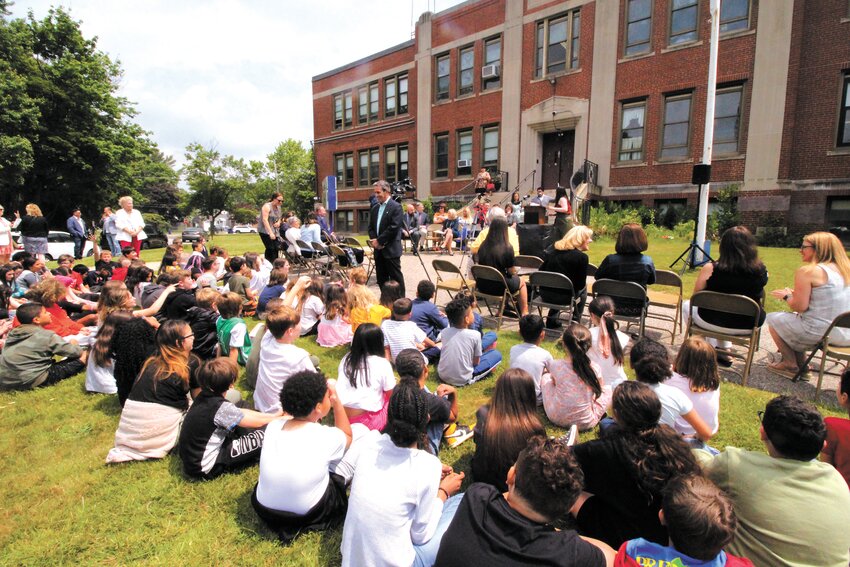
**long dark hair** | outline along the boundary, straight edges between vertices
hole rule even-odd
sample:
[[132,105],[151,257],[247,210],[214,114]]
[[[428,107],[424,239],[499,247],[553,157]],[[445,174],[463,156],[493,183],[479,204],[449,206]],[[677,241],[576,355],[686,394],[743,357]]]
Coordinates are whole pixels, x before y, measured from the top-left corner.
[[525,371],[515,367],[506,371],[497,379],[489,406],[489,411],[484,429],[484,436],[487,441],[481,445],[476,457],[487,463],[495,465],[495,470],[507,470],[516,460],[520,452],[527,444],[529,438],[535,435],[545,435],[545,429],[537,413],[537,398],[533,378]]
[[736,226],[728,229],[722,235],[720,243],[720,256],[715,266],[719,269],[728,272],[746,274],[760,274],[765,266],[758,257],[758,252],[755,238],[745,226]]
[[634,480],[650,504],[660,498],[660,491],[670,479],[680,475],[700,474],[700,469],[687,443],[671,427],[658,423],[661,416],[661,402],[649,386],[640,382],[627,381],[620,384],[615,390],[612,404],[618,426],[610,438],[617,446],[618,452],[625,461],[625,465],[632,469]]
[[388,434],[395,445],[402,448],[409,447],[415,443],[423,447],[429,418],[426,399],[415,378],[409,377],[403,377],[395,387],[389,401],[387,422],[382,432]]
[[[600,326],[604,325],[607,333],[609,346],[605,349],[610,348],[610,355],[619,367],[624,364],[624,353],[620,342],[616,334],[618,326],[618,324],[614,317],[615,307],[613,299],[608,296],[598,296],[593,299],[589,306],[590,313],[600,319]],[[599,342],[601,347],[602,338],[600,334]]]
[[510,203],[513,205],[517,205],[521,204],[521,200],[520,196],[519,191],[514,191],[511,197],[511,199]]
[[497,217],[492,219],[489,227],[487,236],[478,251],[479,264],[495,267],[501,271],[513,264],[514,252],[509,240],[507,219],[501,217]]
[[602,393],[602,386],[587,354],[592,344],[592,337],[590,331],[582,325],[577,323],[571,323],[565,330],[562,337],[562,344],[567,351],[571,359],[571,364],[576,374],[591,390],[597,399]]
[[350,352],[344,357],[343,370],[353,388],[358,388],[358,377],[362,377],[360,383],[366,387],[370,386],[369,374],[368,357],[373,356],[383,357],[385,353],[384,348],[384,334],[379,327],[371,323],[361,323],[355,332],[352,340]]
[[130,321],[134,318],[131,311],[127,310],[118,310],[108,314],[97,332],[96,339],[91,354],[94,358],[95,365],[102,367],[111,366],[112,348],[112,340],[116,328],[120,325]]
[[563,198],[568,198],[568,195],[567,188],[558,185],[556,189],[555,196],[555,203],[557,204],[560,199]]

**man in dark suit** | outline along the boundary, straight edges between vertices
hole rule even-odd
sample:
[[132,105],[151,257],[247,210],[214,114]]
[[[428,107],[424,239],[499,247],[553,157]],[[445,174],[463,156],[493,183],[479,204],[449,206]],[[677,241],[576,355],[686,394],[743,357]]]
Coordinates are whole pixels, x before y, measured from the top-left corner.
[[67,219],[66,224],[68,231],[72,237],[74,244],[74,255],[75,259],[81,259],[83,252],[86,239],[86,235],[85,226],[81,218],[81,213],[79,207],[72,210],[72,215]]
[[384,180],[380,180],[374,184],[374,195],[377,202],[370,210],[369,235],[373,248],[377,282],[380,287],[388,280],[394,280],[398,282],[401,288],[401,295],[405,296],[405,287],[400,258],[402,254],[401,240],[404,214],[401,205],[391,198],[391,189],[389,183]]
[[415,206],[412,204],[408,204],[406,208],[407,210],[403,217],[403,229],[402,234],[404,239],[410,239],[412,246],[412,250],[414,255],[418,254],[419,241],[421,235],[419,231],[419,217],[415,210]]

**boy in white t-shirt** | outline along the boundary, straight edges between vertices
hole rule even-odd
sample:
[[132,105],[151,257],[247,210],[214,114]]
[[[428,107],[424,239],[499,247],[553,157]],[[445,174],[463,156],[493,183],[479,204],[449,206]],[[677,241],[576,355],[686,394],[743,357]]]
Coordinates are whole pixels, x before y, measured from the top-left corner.
[[552,354],[539,346],[545,337],[545,327],[543,319],[538,315],[531,314],[521,317],[519,324],[519,330],[524,342],[513,346],[510,351],[510,368],[516,368],[524,370],[530,374],[534,381],[538,405],[542,405],[541,382],[548,364],[554,362]]
[[446,305],[446,313],[450,326],[442,331],[440,335],[443,347],[438,369],[440,380],[454,386],[463,386],[474,383],[488,375],[502,360],[502,354],[497,350],[493,349],[482,353],[482,341],[481,334],[468,328],[475,321],[469,300],[463,297],[457,297]]
[[315,367],[307,351],[292,344],[300,335],[300,317],[293,309],[284,306],[268,313],[266,321],[267,331],[262,339],[262,348],[259,362],[256,388],[254,394],[254,405],[260,411],[267,413],[275,413],[281,409],[280,393],[284,384],[289,377],[301,371],[315,371]]
[[384,343],[387,358],[394,363],[398,353],[407,348],[413,348],[419,350],[430,364],[440,360],[441,351],[434,341],[430,340],[422,330],[411,320],[412,302],[409,298],[399,298],[393,304],[392,319],[384,321],[381,326],[384,336]]

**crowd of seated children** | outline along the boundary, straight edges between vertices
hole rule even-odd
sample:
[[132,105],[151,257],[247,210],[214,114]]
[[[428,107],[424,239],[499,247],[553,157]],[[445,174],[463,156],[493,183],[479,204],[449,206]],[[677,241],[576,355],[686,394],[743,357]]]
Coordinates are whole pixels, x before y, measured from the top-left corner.
[[345,289],[340,283],[332,283],[326,289],[326,305],[317,327],[317,343],[324,347],[335,347],[350,344],[354,335],[348,317],[348,297]]
[[[286,413],[286,417],[272,421],[266,428],[260,459],[259,478],[252,496],[252,504],[259,517],[276,533],[282,542],[289,543],[300,531],[323,530],[340,523],[345,513],[347,502],[344,479],[332,471],[352,442],[352,430],[346,413],[334,388],[322,374],[311,370],[303,370],[290,376],[282,387],[277,405]],[[319,422],[328,414],[333,407],[334,426],[323,425]]]
[[540,346],[546,335],[543,318],[538,315],[529,314],[522,317],[519,322],[519,332],[524,341],[510,348],[509,367],[523,370],[531,376],[534,382],[536,397],[538,405],[542,405],[541,382],[544,374],[548,373],[547,366],[555,360],[551,353]]
[[392,319],[384,320],[380,327],[384,334],[384,342],[386,355],[389,360],[394,362],[398,353],[407,348],[417,348],[430,364],[440,359],[440,348],[426,336],[424,332],[414,323],[410,319],[412,308],[412,301],[408,298],[396,299],[393,305]]
[[[839,471],[850,486],[850,419],[835,417],[828,417],[824,419],[827,435],[826,443],[821,454],[821,459],[825,462],[831,464]],[[842,374],[836,392],[839,405],[846,411],[850,411],[850,370],[845,370]]]
[[[719,430],[720,384],[717,357],[714,347],[706,341],[696,336],[684,340],[676,357],[672,376],[665,383],[679,390],[691,400],[694,409],[706,423],[713,436]],[[680,415],[675,421],[674,428],[687,438],[693,439],[696,433],[695,428]],[[702,442],[696,441],[698,446],[702,446]]]
[[347,292],[348,296],[349,314],[352,332],[355,332],[358,326],[365,322],[370,322],[376,325],[380,326],[383,319],[379,312],[383,309],[378,300],[373,293],[367,286],[367,273],[365,269],[360,267],[349,270],[349,286]]
[[212,479],[224,473],[235,471],[258,461],[263,443],[265,426],[283,414],[267,414],[240,408],[227,400],[226,396],[238,378],[238,366],[228,358],[217,358],[203,363],[197,372],[197,382],[200,389],[184,418],[180,431],[178,447],[185,474],[191,478]]
[[193,337],[190,326],[182,321],[166,321],[156,332],[157,351],[145,363],[124,405],[115,437],[115,446],[108,452],[106,463],[115,463],[133,460],[164,458],[176,444],[182,419],[189,406],[189,391],[197,388],[195,375],[200,361],[192,355]]
[[470,464],[474,482],[491,484],[500,492],[508,491],[507,479],[508,471],[516,461],[520,452],[527,444],[529,438],[536,435],[546,435],[546,430],[537,414],[537,399],[532,378],[524,369],[512,368],[503,373],[496,381],[490,402],[477,410],[474,437],[476,448]]
[[47,278],[30,289],[25,296],[28,299],[41,303],[51,316],[51,322],[45,328],[54,332],[67,341],[73,340],[82,345],[87,346],[91,343],[92,337],[91,330],[80,323],[72,320],[58,302],[65,297],[67,288],[54,278]]
[[660,523],[659,516],[662,489],[672,479],[681,475],[699,474],[699,467],[689,445],[671,427],[659,423],[661,416],[661,404],[658,397],[648,385],[634,381],[625,381],[614,392],[612,406],[616,425],[610,428],[598,439],[579,444],[573,447],[574,454],[584,474],[585,484],[584,491],[571,510],[581,534],[601,540],[617,549],[626,541],[640,537],[662,545],[668,542],[667,529]]
[[656,394],[661,402],[662,412],[660,423],[675,428],[676,421],[679,417],[695,430],[694,436],[704,442],[709,440],[712,435],[711,429],[705,422],[694,407],[692,400],[680,390],[666,383],[672,376],[673,372],[666,347],[655,340],[645,337],[636,342],[630,353],[630,364],[638,381],[647,384]]
[[237,294],[232,292],[228,292],[221,295],[217,302],[217,308],[220,315],[216,322],[216,331],[220,353],[242,366],[246,363],[252,347],[252,342],[247,330],[247,326],[244,320],[240,316],[244,304],[241,297]]
[[576,426],[582,431],[592,429],[606,413],[611,401],[612,389],[604,383],[599,367],[591,361],[587,354],[591,345],[591,335],[589,330],[578,323],[570,323],[564,331],[561,342],[566,354],[565,358],[551,362],[547,365],[548,375],[542,379],[541,386],[543,405],[547,416],[553,423],[562,427]]
[[[21,324],[9,332],[0,357],[0,390],[23,390],[43,386],[48,386],[75,375],[85,368],[87,353],[80,348],[74,340],[65,341],[49,328],[52,316],[44,306],[37,302],[27,302],[17,309],[16,318]],[[55,356],[65,357],[63,361],[54,361]]]
[[440,332],[448,326],[448,322],[446,317],[432,301],[436,290],[435,286],[431,281],[427,280],[421,280],[417,286],[417,296],[413,301],[411,320],[425,332],[429,339],[436,341]]
[[433,565],[442,535],[446,530],[463,495],[454,496],[459,490],[465,474],[455,472],[436,457],[419,447],[426,446],[425,436],[428,424],[427,400],[417,381],[407,377],[394,388],[389,404],[387,424],[383,432],[373,431],[358,439],[335,469],[351,486],[341,545],[343,567],[367,565]]
[[735,535],[738,524],[731,502],[728,497],[709,480],[698,475],[674,477],[663,489],[660,516],[661,523],[668,528],[669,544],[661,544],[640,538],[623,543],[614,560],[614,567],[639,567],[649,565],[701,565],[707,567],[752,567],[753,562],[726,553],[723,548],[731,542]]
[[439,567],[467,567],[473,565],[484,565],[496,567],[547,565],[561,565],[591,567],[611,566],[616,552],[609,546],[601,541],[578,535],[574,529],[556,529],[553,524],[564,517],[582,492],[583,474],[568,446],[559,441],[537,435],[525,440],[515,461],[508,469],[505,481],[506,491],[490,484],[476,482],[468,488],[449,528],[443,536],[435,564]]
[[618,330],[618,325],[614,317],[615,306],[613,300],[607,296],[596,296],[591,302],[588,308],[590,314],[592,345],[588,353],[589,358],[598,365],[605,383],[613,389],[627,379],[624,368],[624,354],[630,340],[629,335]]
[[736,538],[726,547],[730,552],[749,559],[756,565],[815,565],[827,567],[843,567],[848,564],[850,544],[850,491],[841,475],[833,466],[816,460],[826,440],[826,431],[822,417],[814,406],[795,397],[782,395],[771,400],[760,414],[761,422],[759,433],[767,452],[746,450],[728,446],[723,452],[703,464],[704,473],[731,498],[739,523]]
[[262,338],[262,348],[259,361],[256,387],[253,398],[255,408],[266,413],[276,413],[281,409],[280,400],[280,393],[284,384],[289,377],[301,371],[316,371],[315,366],[308,352],[294,344],[300,333],[300,317],[291,307],[282,306],[268,313],[266,320],[267,331]]
[[446,313],[450,326],[442,331],[440,337],[442,346],[438,370],[439,380],[455,386],[464,386],[475,382],[485,377],[502,362],[502,354],[494,348],[483,353],[481,335],[468,327],[474,322],[472,307],[464,297],[457,297],[447,304]]
[[364,323],[359,326],[351,342],[351,349],[342,359],[339,365],[336,387],[337,395],[340,398],[351,423],[360,423],[372,430],[382,430],[386,422],[389,397],[396,382],[392,366],[385,356],[383,333],[380,328],[370,323]]

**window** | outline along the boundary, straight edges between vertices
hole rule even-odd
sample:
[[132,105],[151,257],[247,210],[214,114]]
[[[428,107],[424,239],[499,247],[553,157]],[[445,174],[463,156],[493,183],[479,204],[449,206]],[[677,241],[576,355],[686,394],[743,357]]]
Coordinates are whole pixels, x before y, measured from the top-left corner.
[[579,63],[580,13],[577,9],[566,14],[537,23],[536,42],[536,58],[535,77],[541,77],[551,74],[577,68]]
[[739,154],[739,130],[742,93],[742,86],[725,89],[718,89],[716,94],[713,142],[713,154],[718,155]]
[[374,148],[369,151],[370,158],[369,167],[369,185],[373,184],[380,179],[380,152],[378,148]]
[[459,54],[458,77],[458,94],[461,96],[474,93],[474,49],[472,45],[464,48],[460,49]]
[[843,82],[842,93],[839,117],[839,127],[838,131],[837,146],[844,147],[850,146],[850,75],[844,75]]
[[486,40],[484,44],[484,66],[494,65],[498,68],[498,72],[495,77],[482,79],[482,90],[487,90],[493,88],[499,88],[501,85],[500,75],[501,77],[501,38],[497,37]]
[[677,45],[689,42],[696,41],[698,37],[698,0],[671,0],[671,4],[669,38],[669,45]]
[[661,158],[683,158],[689,155],[689,127],[691,103],[692,97],[690,93],[685,95],[669,96],[665,98],[663,131],[662,140]]
[[434,137],[434,176],[438,178],[448,176],[448,134],[441,134]]
[[385,107],[384,112],[385,117],[395,116],[397,114],[406,114],[408,110],[408,78],[407,73],[385,79],[384,84]]
[[843,226],[844,227],[850,227],[850,198],[842,197],[834,197],[827,200],[827,219],[829,227]]
[[358,121],[361,125],[367,123],[368,119],[368,106],[369,102],[368,97],[368,89],[365,85],[358,88]]
[[377,81],[369,85],[369,120],[373,121],[378,119],[379,109],[379,87]]
[[359,230],[364,233],[368,232],[368,229],[370,217],[370,209],[360,209],[357,213]]
[[354,229],[353,223],[354,217],[353,211],[336,211],[335,216],[335,224],[334,228],[336,232],[352,232]]
[[491,126],[483,128],[482,133],[482,167],[487,167],[493,169],[498,170],[499,152],[499,126]]
[[344,93],[344,126],[348,127],[352,126],[353,120],[353,109],[352,105],[353,103],[351,90]]
[[385,179],[390,182],[400,181],[409,177],[408,152],[408,148],[407,143],[385,147]]
[[449,100],[450,76],[450,56],[447,54],[436,57],[436,101]]
[[369,185],[368,181],[369,167],[369,150],[364,150],[359,152],[358,159],[359,159],[358,180],[358,186],[363,187]]
[[740,30],[745,30],[749,28],[749,20],[750,0],[724,0],[721,2],[720,19],[720,33],[730,32]]
[[380,170],[379,165],[380,153],[378,148],[367,150],[361,150],[358,155],[359,167],[358,174],[358,187],[370,186],[379,180]]
[[334,108],[334,129],[337,130],[341,129],[343,125],[343,99],[342,94],[337,94],[333,96]]
[[338,188],[354,186],[354,157],[353,153],[347,153],[345,154],[337,154],[334,156],[335,168],[335,174],[337,178],[337,186]]
[[[473,135],[471,129],[457,132],[457,141],[458,145],[457,156],[458,162],[456,172],[457,170],[457,175],[471,175],[472,171],[472,167]],[[460,163],[463,159],[469,164],[461,167]]]
[[652,0],[627,0],[627,9],[626,40],[625,55],[628,56],[649,52],[651,48],[652,4]]
[[646,100],[622,105],[621,135],[618,161],[643,161],[644,134],[644,123],[646,104]]

